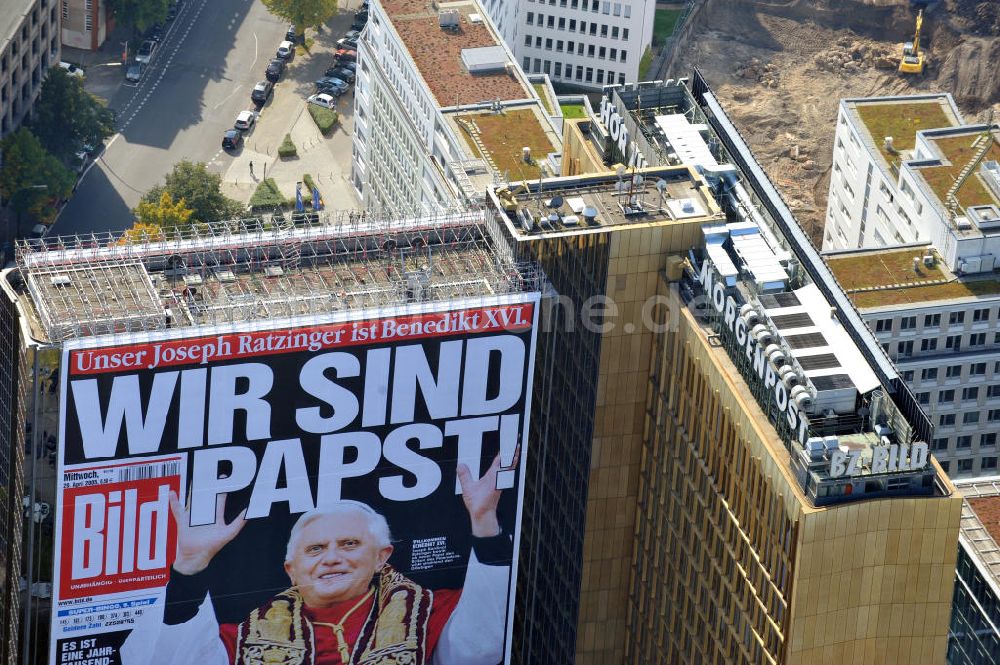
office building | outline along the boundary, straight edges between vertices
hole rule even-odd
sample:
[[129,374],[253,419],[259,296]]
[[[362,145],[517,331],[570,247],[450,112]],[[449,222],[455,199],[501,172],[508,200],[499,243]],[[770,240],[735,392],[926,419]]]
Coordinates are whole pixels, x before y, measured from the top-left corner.
[[[589,477],[575,662],[712,663],[932,662],[945,654],[960,506],[950,482],[926,451],[932,429],[900,377],[761,171],[703,80],[698,76],[691,91],[685,81],[624,86],[607,91],[601,119],[567,123],[564,159],[580,159],[582,171],[594,154],[635,167],[495,189],[490,203],[513,239],[513,251],[539,262],[560,294],[606,295],[615,306],[606,305],[596,360],[598,376]],[[555,654],[542,651],[523,662],[550,661]],[[851,471],[841,463],[848,458],[863,460]],[[902,465],[885,461],[901,454],[910,460]],[[649,322],[664,322],[665,329],[650,331]],[[525,625],[524,636],[545,627]]]
[[954,484],[964,497],[954,594],[954,604],[949,633],[947,661],[948,665],[994,665],[1000,662],[1000,560],[998,544],[1000,540],[1000,478],[994,476],[959,480]]
[[997,437],[1000,432],[1000,389],[994,385],[1000,378],[1000,336],[995,332],[1000,314],[1000,282],[996,277],[994,259],[1000,249],[1000,179],[998,132],[996,125],[965,123],[948,94],[895,98],[849,99],[840,104],[823,250],[829,265],[931,418],[936,428],[932,448],[946,470],[954,476],[993,475],[997,467]]
[[561,149],[558,105],[541,99],[477,2],[472,0],[438,3],[417,0],[376,0],[370,4],[370,19],[359,43],[359,68],[354,98],[355,120],[352,180],[367,209],[412,214],[482,201],[486,186],[497,182],[558,174]]
[[609,85],[638,81],[640,59],[651,44],[656,3],[650,0],[628,1],[601,0],[516,0],[509,2],[499,0],[484,0],[484,6],[526,73],[549,75],[554,84],[595,91]]
[[[518,536],[517,579],[509,620],[509,663],[707,663],[924,662],[944,659],[953,589],[961,500],[926,448],[932,428],[881,348],[780,200],[703,79],[614,87],[607,94],[601,117],[568,124],[579,174],[489,184],[479,204],[461,212],[402,219],[323,213],[314,226],[261,229],[256,222],[230,223],[180,238],[122,245],[114,237],[45,239],[44,248],[20,244],[17,267],[3,280],[21,343],[47,350],[41,374],[58,367],[70,381],[101,366],[64,360],[93,348],[166,339],[158,356],[176,361],[174,342],[323,320],[353,322],[366,311],[390,306],[396,317],[456,300],[520,302],[537,293],[540,310]],[[63,384],[61,394],[41,397],[40,414],[89,413],[73,405],[81,398]],[[178,382],[198,404],[203,372],[216,371],[214,360]],[[154,480],[171,471],[173,461],[143,447]],[[217,340],[197,353],[223,353],[230,353]],[[196,419],[176,428],[190,436],[198,427]],[[57,452],[70,455],[73,429]],[[253,362],[274,364],[270,348]],[[235,470],[218,479],[256,478]],[[435,380],[428,374],[413,379],[426,388]],[[613,167],[595,172],[598,156]]]
[[0,138],[17,129],[30,112],[49,67],[59,63],[61,46],[60,42],[58,4],[53,0],[14,0],[4,5],[0,25]]
[[63,46],[93,51],[99,49],[104,43],[108,35],[114,28],[113,20],[104,0],[63,0],[62,5],[61,38]]

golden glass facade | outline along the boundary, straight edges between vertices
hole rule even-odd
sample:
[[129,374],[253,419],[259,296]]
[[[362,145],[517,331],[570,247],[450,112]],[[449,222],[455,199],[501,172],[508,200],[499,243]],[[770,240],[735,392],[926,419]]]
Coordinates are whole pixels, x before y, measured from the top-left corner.
[[[815,663],[911,664],[943,662],[950,611],[961,500],[945,478],[949,496],[880,499],[816,508],[809,503],[790,472],[788,453],[731,361],[690,312],[674,298],[674,328],[655,339],[647,397],[646,436],[638,485],[639,495],[629,593],[625,662],[660,663],[772,663],[809,665]],[[663,280],[660,292],[671,293],[671,285]]]

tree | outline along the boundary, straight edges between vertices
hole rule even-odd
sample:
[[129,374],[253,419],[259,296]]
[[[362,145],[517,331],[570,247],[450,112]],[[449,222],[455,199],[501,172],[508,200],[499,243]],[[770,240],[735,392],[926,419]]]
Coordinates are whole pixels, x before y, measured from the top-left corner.
[[189,224],[193,211],[187,207],[184,198],[175,201],[169,192],[163,191],[157,202],[142,201],[133,211],[137,219],[136,226],[151,226],[163,229],[171,229]]
[[639,68],[639,80],[641,81],[646,80],[645,77],[652,63],[653,57],[651,49],[648,45],[640,59]]
[[114,15],[119,23],[130,26],[141,33],[154,24],[165,22],[170,0],[107,0],[107,6]]
[[338,10],[338,0],[261,0],[271,14],[295,24],[300,33],[307,27],[318,27],[337,14]]
[[54,156],[45,150],[37,138],[26,128],[22,127],[4,139],[0,146],[3,156],[3,166],[0,170],[0,193],[16,212],[19,220],[22,213],[29,213],[40,221],[48,223],[53,220],[58,212],[57,202],[70,196],[75,183],[75,176]]
[[143,197],[143,201],[155,204],[160,202],[163,193],[168,193],[174,201],[183,200],[187,208],[191,209],[190,223],[205,222],[236,218],[244,212],[244,206],[238,202],[225,196],[221,191],[221,175],[208,171],[205,162],[194,162],[183,160],[175,165],[171,173],[166,176],[165,183],[152,189]]
[[87,145],[97,146],[114,132],[114,114],[95,96],[85,91],[79,79],[69,75],[65,70],[59,67],[52,67],[48,72],[35,107],[32,130],[42,144],[50,153],[66,160]]
[[161,241],[165,239],[165,235],[162,229],[158,226],[136,222],[131,228],[127,229],[117,243],[122,245]]

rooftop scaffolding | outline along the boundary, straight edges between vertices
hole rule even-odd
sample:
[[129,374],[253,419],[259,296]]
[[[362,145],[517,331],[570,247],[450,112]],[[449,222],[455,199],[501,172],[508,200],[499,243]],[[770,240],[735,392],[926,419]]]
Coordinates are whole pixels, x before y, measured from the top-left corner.
[[108,233],[68,236],[18,243],[16,261],[46,337],[52,342],[97,335],[308,316],[332,312],[505,294],[540,289],[540,276],[534,266],[512,263],[486,229],[482,211],[471,211],[410,218],[379,218],[353,211],[324,212],[312,223],[294,224],[285,217],[234,220],[194,226],[153,235],[121,236]]

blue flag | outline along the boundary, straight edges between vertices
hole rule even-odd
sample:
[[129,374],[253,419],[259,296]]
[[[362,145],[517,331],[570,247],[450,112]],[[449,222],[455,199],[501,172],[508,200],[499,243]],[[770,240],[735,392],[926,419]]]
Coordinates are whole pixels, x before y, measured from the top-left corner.
[[319,188],[314,187],[312,193],[313,198],[312,205],[314,211],[318,211],[323,209],[323,206],[318,189]]
[[301,188],[301,183],[296,183],[296,203],[295,208],[297,212],[304,212],[304,205],[302,197]]

